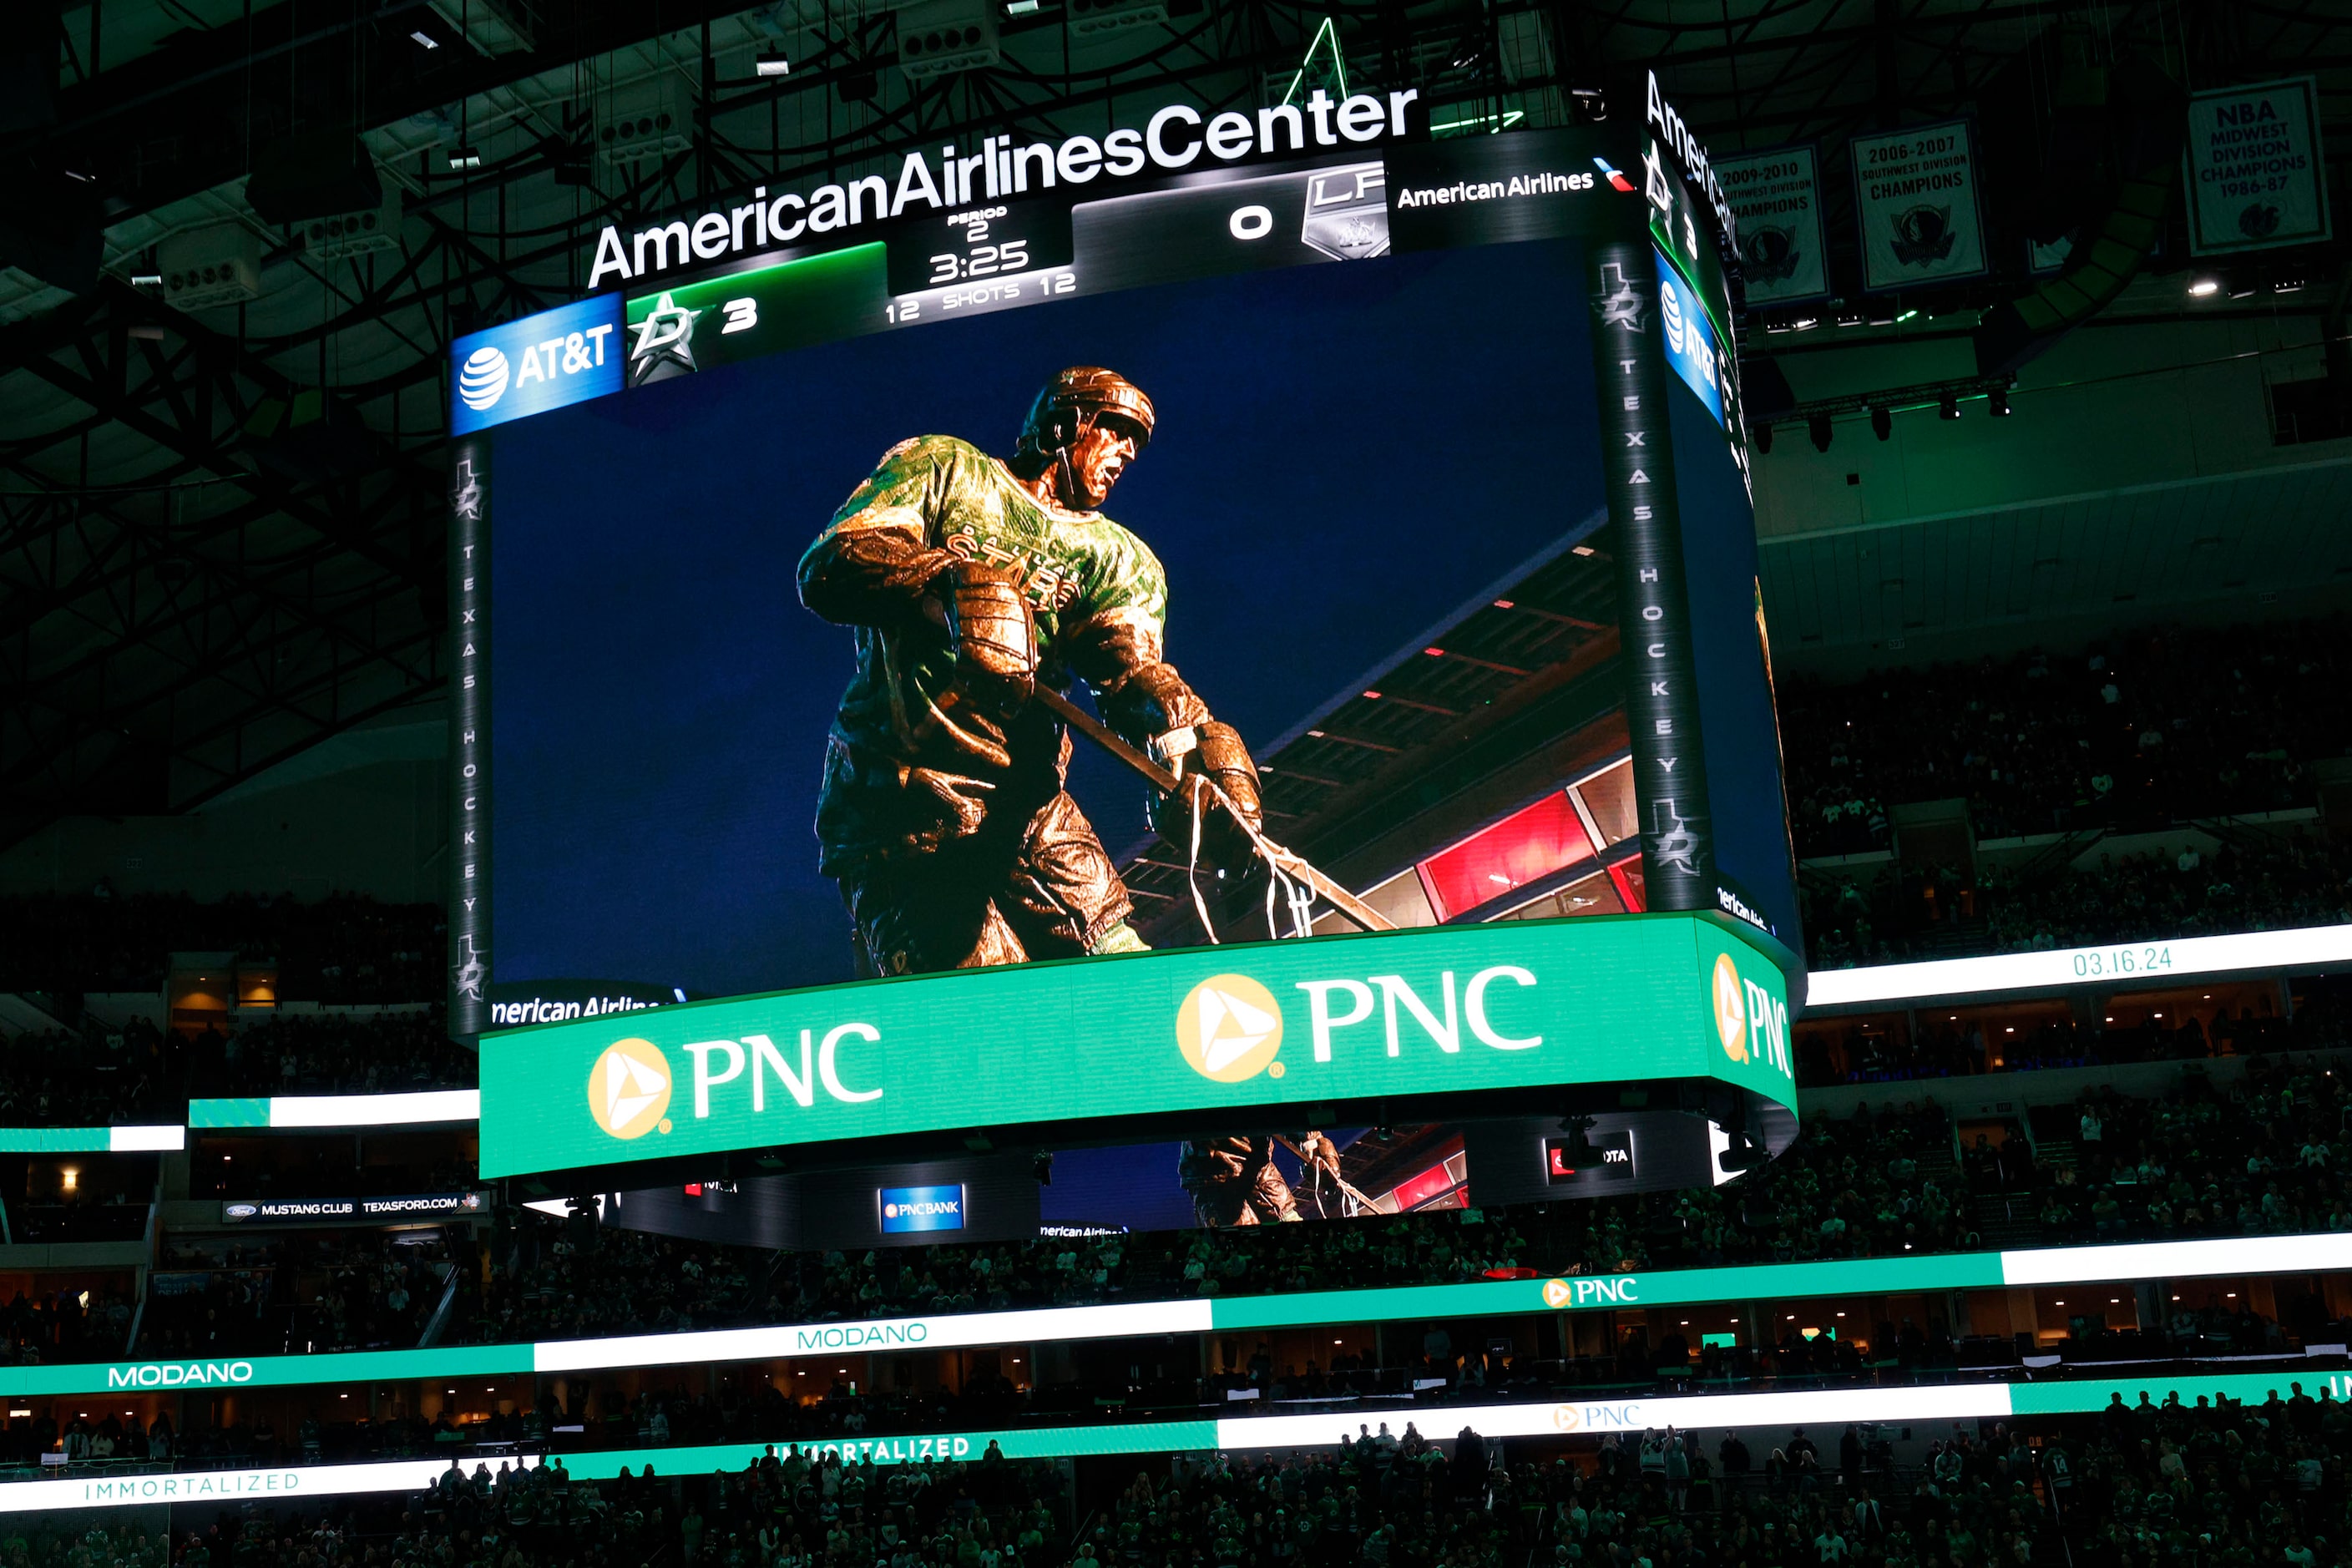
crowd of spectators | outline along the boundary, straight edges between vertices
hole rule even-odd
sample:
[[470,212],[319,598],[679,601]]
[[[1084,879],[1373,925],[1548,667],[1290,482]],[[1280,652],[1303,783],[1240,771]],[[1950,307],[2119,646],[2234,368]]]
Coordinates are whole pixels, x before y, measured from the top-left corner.
[[1895,1085],[1992,1072],[2011,1073],[2337,1049],[2352,1043],[2352,1020],[2336,988],[2321,982],[2301,999],[2293,1016],[2276,1012],[2268,996],[2209,1006],[2176,999],[2169,1007],[2155,1007],[2132,1023],[2089,1019],[2071,1012],[2055,1017],[2043,1009],[1937,1015],[1920,1008],[1908,1019],[1875,1016],[1809,1020],[1796,1031],[1795,1068],[1801,1089],[1851,1084]]
[[113,1359],[122,1354],[136,1308],[131,1281],[126,1276],[118,1283],[13,1290],[0,1314],[0,1364],[26,1365]]
[[2352,1533],[2352,1408],[2299,1387],[2258,1404],[2115,1394],[2098,1416],[1964,1422],[1917,1435],[1888,1427],[1679,1431],[1496,1442],[1465,1427],[1441,1443],[1405,1421],[1321,1450],[1193,1455],[1141,1460],[1130,1472],[1005,1459],[993,1447],[973,1460],[882,1464],[780,1445],[741,1470],[575,1480],[559,1459],[536,1468],[454,1462],[432,1489],[399,1499],[351,1499],[313,1518],[265,1509],[14,1517],[0,1531],[0,1568],[2023,1568],[2060,1563],[2084,1568],[2337,1568]]
[[1804,885],[1806,942],[1811,968],[1825,969],[1979,953],[2044,951],[2352,921],[2352,852],[2316,834],[2245,835],[2209,853],[2196,847],[2112,858],[2103,853],[2092,866],[2016,870],[1990,866],[1973,887],[1949,868],[1808,879]]
[[[560,1460],[527,1468],[505,1461],[452,1466],[431,1489],[402,1499],[351,1500],[315,1519],[254,1510],[196,1529],[174,1530],[170,1562],[193,1568],[1060,1568],[1073,1561],[1071,1504],[1066,1472],[1048,1461],[1009,1461],[992,1446],[975,1460],[886,1464],[775,1447],[743,1469],[677,1477],[625,1468],[614,1480],[574,1479]],[[0,1568],[111,1568],[123,1549],[152,1552],[163,1542],[144,1529],[68,1526],[0,1541]],[[133,1559],[132,1568],[151,1568],[160,1557]]]
[[475,1054],[450,1040],[437,1003],[397,1011],[289,1013],[240,1020],[228,1029],[164,1030],[136,1016],[116,1028],[88,1016],[78,1028],[29,1030],[9,1038],[0,1063],[0,1126],[89,1126],[182,1121],[190,1099],[336,1093],[398,1092],[437,1088],[471,1088],[478,1077]]
[[672,1332],[785,1320],[789,1310],[769,1285],[777,1255],[599,1225],[582,1215],[564,1221],[523,1210],[501,1241],[478,1311],[465,1331],[472,1342],[507,1342],[627,1333]]
[[376,1014],[296,1013],[264,1018],[231,1031],[205,1030],[184,1046],[185,1071],[192,1097],[398,1092],[446,1087],[472,1088],[478,1080],[478,1062],[474,1053],[450,1041],[441,1006],[434,1004],[399,1012]]
[[2074,653],[1883,670],[1847,685],[1791,679],[1780,685],[1789,796],[1801,858],[1887,847],[1887,806],[1962,796],[1980,838],[2106,827],[2131,830],[2189,819],[2259,813],[2315,804],[2310,763],[2343,754],[2352,732],[2352,676],[2342,616],[2255,626],[2177,628],[2135,634]]
[[[1340,1222],[782,1254],[652,1235],[591,1219],[503,1212],[481,1266],[459,1226],[439,1233],[362,1231],[243,1243],[170,1243],[150,1280],[136,1353],[169,1358],[413,1345],[451,1280],[458,1289],[443,1342],[500,1342],[1098,1303],[1984,1250],[1982,1200],[1997,1198],[2006,1227],[2000,1247],[2352,1229],[2352,1099],[2321,1058],[2274,1052],[2248,1058],[2244,1076],[2225,1092],[2193,1074],[2160,1100],[2095,1091],[2074,1105],[2037,1107],[1992,1153],[1960,1147],[1952,1117],[1924,1092],[1811,1118],[1782,1154],[1721,1185],[1566,1203],[1436,1211]],[[121,1352],[132,1303],[100,1290],[19,1300],[8,1310],[13,1356],[22,1360],[108,1359]],[[838,1405],[814,1428],[720,1423],[730,1435],[813,1436],[844,1428],[845,1412],[905,1416],[869,1389],[864,1405]],[[1297,1386],[1331,1385],[1352,1367],[1293,1371]],[[1485,1380],[1472,1355],[1439,1370],[1452,1380]]]
[[457,1230],[350,1230],[254,1243],[214,1242],[167,1247],[149,1280],[148,1300],[134,1353],[157,1360],[415,1347],[454,1277],[465,1306],[470,1306],[477,1278],[471,1247]]
[[436,904],[394,905],[348,894],[305,901],[288,895],[241,895],[206,902],[179,894],[119,894],[103,882],[87,895],[26,894],[0,897],[0,991],[36,993],[66,1001],[89,993],[160,991],[172,952],[226,952],[241,962],[276,964],[278,994],[329,1005],[413,1004],[445,991],[446,914]]
[[160,1030],[135,1019],[125,1031],[34,1029],[9,1037],[0,1057],[0,1126],[95,1126],[178,1119],[184,1115],[185,1096],[173,1097],[174,1085],[166,1079],[169,1051]]
[[2317,1234],[2352,1229],[2352,1133],[2345,1123],[2352,1104],[2344,1072],[2333,1068],[2256,1058],[2242,1088],[2227,1097],[2193,1085],[2155,1100],[2095,1091],[2054,1119],[2053,1143],[2064,1151],[2063,1162],[2035,1173],[2043,1227],[2051,1241],[2176,1240],[2203,1236]]
[[[2042,1226],[2042,1245],[2109,1239],[2318,1232],[2352,1227],[2352,1138],[2339,1125],[2351,1105],[2340,1079],[2313,1058],[2251,1058],[2244,1080],[2226,1094],[2194,1079],[2158,1100],[2122,1098],[2106,1089],[2034,1115],[2043,1138],[2019,1133],[1998,1168],[1958,1148],[1951,1116],[1926,1097],[1809,1118],[1796,1142],[1779,1157],[1724,1185],[1563,1204],[1461,1209],[1343,1222],[772,1256],[530,1216],[492,1273],[488,1312],[467,1332],[488,1342],[782,1321],[851,1320],[1192,1296],[1234,1295],[1982,1250],[1975,1197],[2011,1194],[2010,1214]],[[2105,1138],[2082,1136],[2081,1127],[2111,1127]]]
[[1950,1121],[1930,1103],[1811,1121],[1789,1151],[1731,1184],[1681,1193],[1496,1209],[1455,1209],[1342,1222],[877,1249],[768,1255],[525,1214],[501,1253],[471,1337],[485,1342],[730,1326],[754,1321],[805,1321],[1416,1283],[1949,1250],[1973,1245],[1952,1163]]

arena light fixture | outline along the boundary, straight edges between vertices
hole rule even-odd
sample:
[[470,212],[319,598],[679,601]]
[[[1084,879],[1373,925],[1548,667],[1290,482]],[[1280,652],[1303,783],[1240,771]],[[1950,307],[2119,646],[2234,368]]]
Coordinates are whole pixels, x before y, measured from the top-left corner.
[[2007,417],[2012,413],[2007,390],[1996,387],[1988,392],[1988,412],[1991,417]]
[[421,29],[416,29],[410,34],[411,38],[422,47],[427,50],[435,50],[440,47],[439,42],[429,34]]
[[1878,440],[1884,442],[1891,439],[1892,425],[1891,411],[1886,405],[1874,405],[1870,410],[1870,424],[1874,434]]
[[2189,292],[2192,298],[2210,298],[2219,293],[2221,286],[2218,279],[2210,277],[2197,279],[2189,284]]
[[1940,419],[1955,420],[1960,417],[1957,395],[1948,393],[1941,399],[1938,411]]
[[781,50],[763,50],[755,58],[754,73],[761,78],[781,78],[790,74],[789,58]]
[[1833,434],[1832,418],[1827,413],[1819,413],[1808,416],[1808,428],[1812,443],[1818,451],[1825,454],[1830,450]]

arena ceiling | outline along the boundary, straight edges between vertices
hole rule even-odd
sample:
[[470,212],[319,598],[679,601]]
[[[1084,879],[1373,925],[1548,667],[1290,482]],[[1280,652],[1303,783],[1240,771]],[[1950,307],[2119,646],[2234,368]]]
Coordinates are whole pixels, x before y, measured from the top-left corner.
[[[0,68],[0,163],[19,214],[11,256],[39,255],[85,217],[104,233],[99,280],[73,293],[49,260],[0,273],[0,846],[63,814],[147,814],[190,808],[327,736],[438,695],[444,667],[444,352],[454,335],[572,297],[600,226],[743,187],[836,177],[908,141],[1009,129],[1045,137],[1092,129],[1175,97],[1251,108],[1339,51],[1352,79],[1420,89],[1441,122],[1556,123],[1632,65],[1653,64],[1681,110],[1717,149],[1841,139],[1876,125],[2050,98],[2053,61],[2093,66],[2135,55],[2185,63],[2193,83],[2320,70],[2335,107],[2352,78],[2352,19],[2335,0],[2171,0],[2091,5],[1989,0],[1570,0],[1534,7],[1451,0],[1171,0],[1169,20],[1098,41],[1073,38],[1067,0],[1006,20],[1002,68],[919,83],[898,69],[894,10],[877,0],[783,0],[751,10],[719,0],[102,0],[55,16],[58,91],[47,123],[22,83],[44,68],[56,0],[20,4]],[[404,211],[393,249],[320,262],[254,214],[244,189],[257,153],[289,132],[357,130]],[[263,255],[258,296],[239,304],[182,311],[147,285],[160,244],[222,222],[251,229]],[[656,87],[684,94],[691,119],[674,152],[617,163],[599,155],[598,125],[618,101]],[[788,56],[788,76],[757,74],[761,53]]]

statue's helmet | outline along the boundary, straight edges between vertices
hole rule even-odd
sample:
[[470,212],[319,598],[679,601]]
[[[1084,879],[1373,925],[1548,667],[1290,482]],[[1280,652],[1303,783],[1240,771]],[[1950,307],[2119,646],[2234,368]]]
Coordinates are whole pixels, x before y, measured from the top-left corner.
[[1020,437],[1019,448],[1024,456],[1049,457],[1076,441],[1085,420],[1108,415],[1121,419],[1137,430],[1139,448],[1149,444],[1155,424],[1154,405],[1141,389],[1115,372],[1097,366],[1073,366],[1057,373],[1034,400]]

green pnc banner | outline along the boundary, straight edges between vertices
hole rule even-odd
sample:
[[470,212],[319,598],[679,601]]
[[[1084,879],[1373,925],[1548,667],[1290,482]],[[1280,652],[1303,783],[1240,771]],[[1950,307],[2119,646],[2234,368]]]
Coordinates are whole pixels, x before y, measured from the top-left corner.
[[490,1177],[735,1150],[949,1131],[1484,1092],[1576,1083],[1713,1077],[1795,1109],[1787,997],[1780,966],[1729,922],[1710,915],[1658,914],[1452,927],[1103,957],[859,983],[547,1025],[486,1037],[481,1048],[480,1172]]

